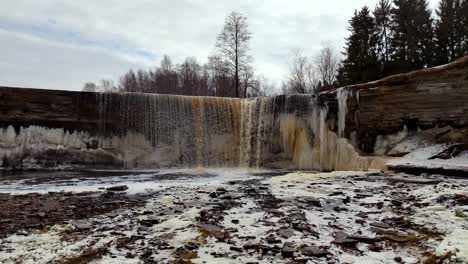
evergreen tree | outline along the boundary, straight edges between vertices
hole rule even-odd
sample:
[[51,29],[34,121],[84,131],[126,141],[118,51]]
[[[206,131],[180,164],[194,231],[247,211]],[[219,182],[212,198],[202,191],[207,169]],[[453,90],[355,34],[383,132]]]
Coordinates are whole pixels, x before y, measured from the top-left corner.
[[390,48],[391,26],[391,4],[390,0],[379,0],[379,1],[375,8],[374,12],[376,31],[378,39],[377,46],[377,50],[380,67],[380,77],[384,77],[390,71]]
[[461,56],[468,55],[468,0],[462,0],[461,6],[461,10],[460,14],[461,18],[461,23],[460,28],[462,28],[463,41],[461,53],[463,55]]
[[350,35],[346,40],[346,45],[344,55],[346,56],[339,71],[338,82],[342,85],[352,84],[370,81],[377,79],[379,74],[377,54],[376,50],[378,39],[375,22],[368,7],[364,7],[358,12],[357,10],[349,22],[351,26],[347,29],[350,31]]
[[438,17],[435,23],[436,53],[436,64],[444,64],[454,60],[462,56],[463,42],[463,32],[464,28],[460,25],[463,25],[461,0],[441,0],[438,8],[436,11]]
[[393,34],[391,43],[393,55],[393,63],[398,66],[395,72],[405,72],[422,68],[433,65],[434,48],[433,41],[433,22],[431,16],[431,11],[426,0],[394,0],[395,7],[392,10],[392,30]]

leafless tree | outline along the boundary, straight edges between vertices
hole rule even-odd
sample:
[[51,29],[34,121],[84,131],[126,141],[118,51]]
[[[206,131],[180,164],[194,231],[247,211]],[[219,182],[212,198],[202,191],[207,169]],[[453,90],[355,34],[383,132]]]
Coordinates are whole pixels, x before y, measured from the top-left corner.
[[240,74],[241,87],[242,95],[244,98],[257,96],[259,88],[260,87],[258,78],[256,78],[253,67],[251,65],[245,64],[247,65],[243,65]]
[[322,47],[319,53],[314,60],[319,74],[320,80],[323,86],[331,86],[335,82],[337,73],[339,66],[340,59],[337,52],[332,48],[328,44]]
[[205,74],[202,70],[202,66],[197,62],[196,58],[192,57],[188,57],[183,64],[180,65],[179,73],[180,89],[181,93],[185,95],[206,95],[207,92],[203,90],[206,89],[207,83]]
[[134,74],[133,70],[129,70],[129,72],[128,72],[121,77],[119,81],[119,91],[124,92],[140,92],[142,91],[137,91],[137,79],[135,73]]
[[288,80],[283,86],[283,92],[292,93],[312,93],[315,89],[317,85],[317,75],[316,70],[314,65],[310,63],[309,59],[303,55],[301,50],[293,50],[292,62],[290,62]]
[[95,83],[91,82],[87,82],[83,87],[82,91],[87,92],[96,92],[98,91],[98,87]]
[[169,56],[165,55],[162,60],[160,67],[156,70],[155,77],[156,86],[158,87],[158,93],[165,94],[180,94],[178,90],[178,74],[175,68],[172,63],[172,61]]
[[220,57],[215,55],[208,57],[208,63],[207,67],[209,72],[210,78],[209,84],[210,88],[210,95],[225,97],[234,96],[231,88],[233,83],[233,79],[230,73],[229,64],[228,66],[227,62]]
[[115,86],[113,81],[109,79],[101,79],[99,87],[100,91],[108,93],[111,92],[117,92],[117,88]]
[[251,58],[247,55],[249,48],[249,41],[251,38],[251,33],[248,28],[247,18],[238,12],[232,12],[226,17],[224,27],[222,31],[218,36],[216,46],[222,57],[228,64],[233,76],[235,87],[235,93],[236,97],[240,97],[240,90],[241,86],[240,79],[240,70],[248,63]]

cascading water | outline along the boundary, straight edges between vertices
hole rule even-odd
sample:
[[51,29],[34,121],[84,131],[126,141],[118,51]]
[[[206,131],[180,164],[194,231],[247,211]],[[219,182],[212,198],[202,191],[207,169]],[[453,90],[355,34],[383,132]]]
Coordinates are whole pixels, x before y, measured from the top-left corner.
[[[347,106],[348,91],[340,89],[337,93],[338,104],[337,119],[337,133],[333,132],[335,118],[329,116],[329,107],[326,102],[319,102],[315,95],[288,95],[247,99],[164,95],[127,93],[96,93],[99,121],[98,135],[91,136],[85,132],[76,132],[70,133],[61,129],[53,129],[32,127],[22,128],[17,136],[13,128],[0,130],[1,138],[7,139],[9,146],[14,146],[4,150],[0,149],[2,156],[26,152],[24,142],[34,142],[42,147],[35,152],[46,152],[52,149],[72,150],[72,158],[80,162],[79,152],[83,154],[88,163],[97,164],[103,159],[107,160],[111,159],[129,168],[186,167],[260,167],[321,170],[366,169],[375,166],[372,159],[361,157],[344,136]],[[90,149],[90,145],[98,145]]]

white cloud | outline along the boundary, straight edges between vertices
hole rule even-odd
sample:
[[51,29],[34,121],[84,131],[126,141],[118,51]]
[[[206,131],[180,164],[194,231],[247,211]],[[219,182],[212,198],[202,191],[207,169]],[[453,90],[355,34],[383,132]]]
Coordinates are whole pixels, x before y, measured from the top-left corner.
[[[215,1],[201,0],[139,0],[127,1],[105,0],[98,1],[90,0],[73,1],[55,0],[17,0],[4,2],[0,11],[0,35],[2,52],[8,58],[0,60],[1,75],[0,85],[11,85],[56,88],[80,89],[84,81],[97,80],[105,76],[116,78],[131,67],[147,67],[158,64],[162,54],[169,54],[178,63],[188,56],[195,56],[203,62],[213,50],[216,37],[221,29],[225,17],[230,11],[237,10],[248,16],[251,30],[254,34],[251,44],[251,51],[254,56],[258,71],[266,77],[276,82],[281,80],[287,69],[287,61],[292,48],[301,48],[305,54],[311,55],[318,51],[322,42],[328,42],[340,49],[347,34],[346,28],[348,21],[355,9],[360,9],[364,4],[373,8],[378,0],[327,0],[259,0],[255,1],[243,0],[237,1],[219,0]],[[142,51],[155,56],[141,56]],[[433,8],[438,0],[430,0]]]

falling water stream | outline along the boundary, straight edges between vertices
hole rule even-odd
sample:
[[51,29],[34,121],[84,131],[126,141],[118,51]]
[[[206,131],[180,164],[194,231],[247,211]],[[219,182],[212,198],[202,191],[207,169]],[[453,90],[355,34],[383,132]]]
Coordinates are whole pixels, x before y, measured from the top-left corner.
[[59,128],[50,128],[37,126],[21,127],[17,132],[12,126],[0,130],[0,156],[10,164],[17,163],[24,167],[58,166],[57,164],[89,166],[122,166],[127,169],[180,168],[264,168],[309,169],[326,171],[337,170],[358,170],[383,167],[375,158],[361,157],[345,136],[348,97],[353,94],[340,88],[337,92],[338,111],[334,114],[330,112],[327,102],[321,101],[314,95],[288,95],[242,99],[234,98],[200,97],[130,93],[96,93],[96,100],[99,123],[97,133],[92,134],[86,131],[70,131]]
[[115,136],[110,140],[101,140],[101,148],[107,148],[119,146],[129,167],[137,167],[141,165],[176,167],[261,167],[302,168],[322,170],[349,169],[367,169],[372,166],[372,160],[360,156],[344,137],[348,91],[340,89],[337,93],[338,105],[338,128],[336,134],[329,129],[329,107],[325,104],[320,104],[314,95],[296,95],[254,98],[250,99],[201,97],[122,93],[98,94],[99,111],[101,120],[101,135],[111,131]]

